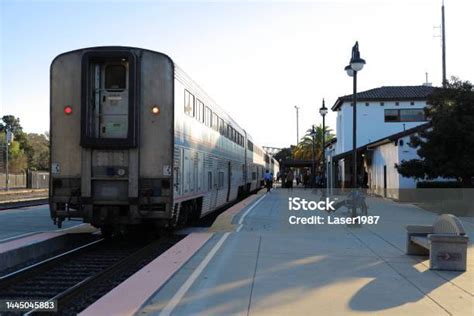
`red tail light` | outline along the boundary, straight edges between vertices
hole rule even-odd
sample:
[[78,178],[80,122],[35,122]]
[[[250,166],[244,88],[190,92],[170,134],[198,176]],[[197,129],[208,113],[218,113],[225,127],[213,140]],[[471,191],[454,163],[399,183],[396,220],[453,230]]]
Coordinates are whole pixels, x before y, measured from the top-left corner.
[[64,112],[67,116],[68,115],[72,114],[73,111],[71,106],[68,106],[64,107]]

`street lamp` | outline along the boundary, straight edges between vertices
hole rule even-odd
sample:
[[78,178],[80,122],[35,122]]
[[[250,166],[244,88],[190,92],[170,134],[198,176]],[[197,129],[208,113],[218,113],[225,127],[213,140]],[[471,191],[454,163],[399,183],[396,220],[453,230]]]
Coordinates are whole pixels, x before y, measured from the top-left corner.
[[[352,183],[353,189],[357,189],[357,152],[356,131],[357,123],[356,119],[357,109],[356,111],[357,105],[357,73],[362,70],[365,64],[365,60],[360,57],[359,46],[357,40],[352,49],[352,54],[351,59],[349,65],[345,67],[345,69],[348,75],[353,78],[353,134],[353,150],[352,154],[353,164],[353,168]],[[353,214],[351,215],[355,216],[355,206],[352,210]]]
[[311,133],[310,134],[312,137],[312,161],[311,180],[311,187],[314,187],[315,173],[315,141],[316,131],[314,125],[312,125]]
[[322,147],[322,160],[323,168],[322,166],[323,181],[324,185],[326,183],[325,162],[325,138],[326,134],[325,127],[325,117],[328,112],[328,110],[325,106],[325,101],[323,97],[322,106],[319,110],[319,112],[322,117],[323,126]]

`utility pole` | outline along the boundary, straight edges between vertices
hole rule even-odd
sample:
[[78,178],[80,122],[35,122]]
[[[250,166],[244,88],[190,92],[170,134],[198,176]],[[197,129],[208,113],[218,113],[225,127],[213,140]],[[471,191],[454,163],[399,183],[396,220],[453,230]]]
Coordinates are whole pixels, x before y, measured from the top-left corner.
[[296,145],[298,145],[299,141],[299,109],[300,109],[296,104],[294,107],[296,110],[296,130],[297,140]]
[[443,87],[446,87],[447,83],[446,72],[446,46],[445,27],[445,13],[444,0],[442,2],[442,51],[442,83]]
[[7,127],[6,132],[6,189],[8,192],[9,188],[9,144],[12,140],[13,142],[13,134]]

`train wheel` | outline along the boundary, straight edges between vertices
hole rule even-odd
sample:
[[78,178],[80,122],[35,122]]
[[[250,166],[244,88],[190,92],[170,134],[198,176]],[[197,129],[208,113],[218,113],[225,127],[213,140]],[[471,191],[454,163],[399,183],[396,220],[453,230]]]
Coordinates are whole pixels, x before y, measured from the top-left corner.
[[190,205],[186,203],[181,206],[181,209],[179,213],[178,223],[178,227],[185,227],[187,223],[189,218],[189,214],[192,209]]
[[109,225],[105,226],[103,226],[100,228],[101,230],[102,237],[106,239],[110,239],[113,235],[114,231],[113,227]]

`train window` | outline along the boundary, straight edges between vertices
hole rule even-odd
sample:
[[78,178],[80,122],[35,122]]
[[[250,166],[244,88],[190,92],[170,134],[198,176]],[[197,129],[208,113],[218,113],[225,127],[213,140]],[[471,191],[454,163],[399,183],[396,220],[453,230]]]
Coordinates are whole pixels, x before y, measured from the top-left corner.
[[218,129],[218,117],[216,113],[213,113],[212,120],[212,125],[213,129],[217,131]]
[[194,95],[189,92],[190,91],[185,90],[184,99],[184,112],[188,115],[193,117],[194,115],[195,109],[194,111],[195,103],[195,99]]
[[204,106],[203,102],[198,99],[197,98],[196,105],[196,114],[195,116],[198,121],[202,123],[204,122]]
[[210,170],[208,173],[208,191],[211,191],[212,189],[212,173]]
[[218,187],[219,189],[224,187],[224,172],[220,171],[219,174],[218,183]]
[[248,139],[247,146],[248,150],[253,151],[253,143],[249,140]]
[[225,127],[223,119],[219,118],[219,131],[221,135],[224,135],[225,133]]
[[204,112],[205,118],[204,122],[206,126],[211,127],[212,125],[212,111],[208,108],[210,107],[205,106],[205,110]]
[[108,90],[122,90],[126,88],[126,67],[122,65],[108,65],[105,70],[105,89]]
[[200,113],[199,109],[200,105],[200,101],[197,99],[196,98],[195,109],[195,113],[194,118],[195,116],[196,120],[200,121]]

